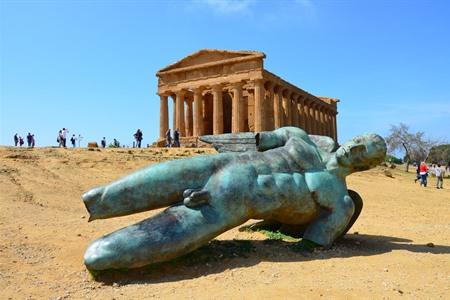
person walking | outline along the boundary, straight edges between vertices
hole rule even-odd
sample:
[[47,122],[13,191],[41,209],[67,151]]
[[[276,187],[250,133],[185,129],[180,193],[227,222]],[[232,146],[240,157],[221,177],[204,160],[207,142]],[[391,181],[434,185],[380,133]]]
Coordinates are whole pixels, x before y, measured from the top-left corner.
[[104,136],[102,140],[101,139],[101,144],[102,148],[105,148],[106,146],[106,139]]
[[176,147],[180,147],[179,133],[179,129],[178,128],[174,131],[173,138],[173,146]]
[[165,146],[170,148],[171,146],[172,148],[172,142],[171,131],[169,128],[166,132],[165,137],[166,135],[166,142]]
[[19,142],[19,138],[17,132],[14,136],[14,144],[16,148]]
[[75,134],[73,134],[70,140],[73,147],[74,149],[76,146],[76,139]]
[[422,187],[422,184],[425,188],[427,185],[428,168],[425,162],[421,162],[420,167],[420,171],[421,181],[420,183]]
[[31,136],[31,148],[34,148],[35,146],[35,137],[33,133]]
[[443,189],[443,180],[444,172],[441,168],[441,166],[439,163],[436,168],[435,166],[434,172],[437,180],[436,184],[436,188],[439,189]]
[[22,147],[24,143],[24,139],[20,136],[19,137],[19,143],[20,147]]
[[416,179],[414,181],[415,183],[419,180],[421,179],[420,172],[420,163],[417,163],[416,174]]

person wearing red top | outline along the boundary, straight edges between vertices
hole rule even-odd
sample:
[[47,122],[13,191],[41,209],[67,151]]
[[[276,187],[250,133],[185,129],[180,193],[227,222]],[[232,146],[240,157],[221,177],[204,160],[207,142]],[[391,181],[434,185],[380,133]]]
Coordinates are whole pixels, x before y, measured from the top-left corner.
[[424,163],[426,162],[421,162],[420,167],[420,173],[419,173],[421,177],[421,186],[423,185],[425,188],[427,185],[428,168],[427,165]]

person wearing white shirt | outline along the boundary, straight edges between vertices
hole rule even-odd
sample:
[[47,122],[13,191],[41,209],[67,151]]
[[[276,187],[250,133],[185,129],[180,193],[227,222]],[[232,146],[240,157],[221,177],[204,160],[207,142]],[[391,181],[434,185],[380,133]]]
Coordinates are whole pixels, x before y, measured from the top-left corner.
[[437,179],[436,188],[439,189],[443,189],[443,178],[444,172],[441,168],[441,165],[439,164],[435,167],[434,172],[435,174]]

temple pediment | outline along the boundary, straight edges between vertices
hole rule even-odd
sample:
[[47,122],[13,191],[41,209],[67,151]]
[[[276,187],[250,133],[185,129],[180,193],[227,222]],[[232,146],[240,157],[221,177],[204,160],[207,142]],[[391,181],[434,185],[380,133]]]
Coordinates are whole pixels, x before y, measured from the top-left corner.
[[157,75],[163,73],[174,71],[180,69],[182,70],[186,68],[199,67],[217,64],[223,64],[229,62],[252,59],[262,59],[266,56],[264,53],[256,51],[233,51],[227,50],[207,49],[203,49],[189,55],[175,63],[168,66],[158,71]]

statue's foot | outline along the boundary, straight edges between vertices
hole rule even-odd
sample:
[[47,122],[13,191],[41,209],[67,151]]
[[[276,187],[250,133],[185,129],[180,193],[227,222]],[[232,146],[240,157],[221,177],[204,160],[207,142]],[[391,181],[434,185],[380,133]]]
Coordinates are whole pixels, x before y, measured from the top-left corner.
[[303,239],[297,243],[294,244],[290,247],[293,251],[301,253],[311,253],[316,249],[322,248],[322,245],[316,243],[310,240],[304,239]]
[[183,203],[186,206],[190,208],[194,208],[204,204],[207,204],[209,201],[209,192],[205,190],[201,189],[186,189],[183,193],[184,200]]

